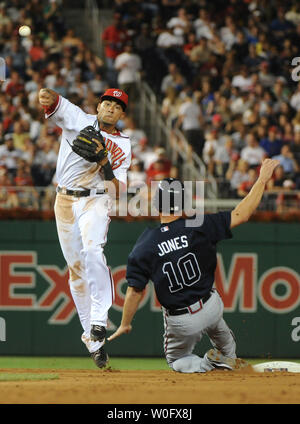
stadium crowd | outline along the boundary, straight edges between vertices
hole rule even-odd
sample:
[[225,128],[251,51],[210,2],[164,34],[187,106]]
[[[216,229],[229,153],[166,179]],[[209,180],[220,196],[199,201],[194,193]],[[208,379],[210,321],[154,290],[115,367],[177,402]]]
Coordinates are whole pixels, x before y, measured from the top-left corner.
[[[106,46],[106,62],[112,70],[124,50],[130,44],[131,54],[139,57],[142,64],[142,77],[149,81],[161,102],[161,111],[170,127],[180,129],[194,150],[206,164],[208,172],[219,181],[219,196],[224,197],[244,197],[249,191],[257,178],[261,161],[266,157],[278,158],[281,165],[267,191],[279,208],[285,198],[294,196],[295,204],[299,207],[299,194],[288,193],[300,189],[300,92],[299,73],[291,65],[293,58],[300,57],[300,3],[296,0],[264,0],[260,1],[248,0],[185,1],[167,0],[146,2],[118,0],[115,7],[114,23],[104,31],[102,38]],[[138,71],[137,67],[132,74],[131,85],[139,80],[133,73]]]
[[[105,53],[104,58],[94,54],[64,21],[62,15],[62,0],[12,0],[0,2],[0,56],[6,60],[6,79],[0,87],[0,187],[11,187],[0,192],[0,207],[18,207],[30,199],[31,208],[49,206],[48,188],[55,184],[55,169],[60,139],[60,129],[43,119],[43,113],[38,103],[38,92],[41,87],[52,88],[89,113],[95,113],[99,97],[108,86],[118,86],[128,92],[131,102],[127,118],[118,126],[132,138],[133,161],[128,176],[129,182],[134,185],[171,176],[178,176],[178,167],[167,158],[164,146],[150,147],[145,132],[136,125],[134,113],[139,94],[139,81],[144,78],[154,90],[161,103],[161,112],[170,128],[181,130],[192,147],[205,163],[208,171],[219,181],[220,197],[242,197],[249,192],[257,177],[260,163],[264,157],[276,157],[282,162],[267,190],[275,195],[277,206],[282,207],[287,191],[300,189],[300,84],[292,78],[291,60],[299,55],[300,37],[300,7],[297,1],[253,0],[198,0],[153,0],[146,2],[135,0],[115,0],[114,5],[114,19],[101,35]],[[29,37],[19,37],[18,28],[23,24],[31,26],[32,32]],[[23,199],[18,194],[18,187],[32,187]],[[33,186],[45,187],[41,197],[35,193]]]

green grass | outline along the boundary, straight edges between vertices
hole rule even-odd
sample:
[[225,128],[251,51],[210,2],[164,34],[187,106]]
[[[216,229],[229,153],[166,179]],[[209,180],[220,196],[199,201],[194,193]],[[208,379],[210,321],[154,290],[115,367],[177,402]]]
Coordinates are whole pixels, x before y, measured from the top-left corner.
[[[20,368],[31,369],[50,369],[54,370],[65,369],[79,369],[92,370],[97,368],[90,357],[18,357],[0,356],[0,369],[16,369]],[[170,370],[164,358],[110,358],[109,366],[113,369],[122,370]],[[300,363],[300,359],[277,359],[257,358],[255,359],[246,359],[250,364],[254,364],[271,361],[283,360]]]
[[25,381],[29,380],[30,381],[35,380],[33,381],[40,380],[49,380],[58,379],[59,377],[58,375],[54,374],[38,374],[28,373],[24,374],[12,373],[0,373],[0,382],[7,381]]
[[[0,369],[7,368],[45,369],[82,369],[91,370],[97,368],[89,356],[85,357],[0,357]],[[167,370],[169,368],[164,358],[110,358],[109,366],[113,369],[126,370]]]

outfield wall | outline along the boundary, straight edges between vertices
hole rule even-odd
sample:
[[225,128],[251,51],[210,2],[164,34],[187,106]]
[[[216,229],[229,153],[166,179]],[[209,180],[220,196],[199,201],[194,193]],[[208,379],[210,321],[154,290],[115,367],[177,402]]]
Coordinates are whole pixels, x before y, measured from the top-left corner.
[[[248,223],[233,230],[234,239],[220,242],[218,250],[218,266],[216,274],[216,286],[223,299],[225,307],[225,318],[237,337],[238,355],[246,357],[273,357],[300,358],[300,225],[291,223]],[[68,287],[68,271],[60,250],[54,222],[22,221],[0,221],[0,355],[86,355],[86,349],[80,340],[81,328]],[[139,310],[134,320],[132,333],[112,342],[107,342],[107,350],[111,356],[163,356],[162,338],[163,330],[162,315],[151,282],[147,288]],[[152,226],[154,222],[125,222],[113,219],[110,227],[108,242],[105,251],[114,279],[116,298],[109,314],[109,333],[119,325],[126,286],[125,276],[127,256],[139,235],[148,224]],[[197,348],[195,353],[203,353],[210,345],[206,337]]]

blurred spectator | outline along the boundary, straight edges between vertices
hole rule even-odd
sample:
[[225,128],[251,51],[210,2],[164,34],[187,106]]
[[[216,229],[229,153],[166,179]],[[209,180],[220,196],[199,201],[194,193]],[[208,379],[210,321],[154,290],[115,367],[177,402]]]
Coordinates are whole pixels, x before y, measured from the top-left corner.
[[0,146],[0,166],[4,166],[7,170],[10,176],[13,177],[16,175],[18,160],[19,159],[23,157],[23,153],[20,149],[16,149],[14,146],[13,136],[9,133],[4,136],[4,144]]
[[206,163],[208,171],[212,176],[214,172],[214,160],[218,145],[218,141],[216,138],[216,131],[214,130],[210,130],[212,131],[208,131],[205,135],[205,140],[202,153],[203,161]]
[[33,44],[29,51],[29,55],[32,63],[32,67],[34,70],[39,71],[45,65],[44,60],[46,57],[46,53],[42,43],[42,40],[38,37],[37,37],[33,39]]
[[265,61],[263,61],[260,65],[260,70],[258,73],[259,82],[261,83],[263,87],[273,87],[275,81],[275,77],[269,70],[269,63]]
[[122,51],[124,45],[128,39],[127,30],[123,27],[121,15],[115,12],[112,24],[103,31],[102,38],[105,48],[105,56],[106,64],[108,72],[106,77],[110,85],[114,86],[114,83],[116,83],[116,74],[114,64],[116,58]]
[[180,73],[175,63],[170,63],[168,67],[168,74],[163,77],[161,84],[161,89],[162,93],[166,93],[167,89],[170,87],[172,87],[177,90],[180,91],[183,87],[185,83],[185,79]]
[[299,166],[296,161],[293,154],[290,149],[290,145],[286,145],[282,146],[281,151],[279,155],[273,156],[273,159],[279,160],[279,161],[283,168],[285,173],[288,174],[293,174],[299,170]]
[[[98,69],[95,73],[94,77],[88,81],[88,86],[97,97],[100,97],[108,87],[107,81],[103,79],[103,77],[100,71]],[[57,91],[56,88],[55,91]]]
[[24,86],[23,82],[22,82],[18,73],[19,72],[13,71],[10,78],[7,82],[6,89],[6,94],[11,97],[13,97],[17,96],[17,94],[23,90]]
[[124,120],[125,127],[123,131],[123,133],[127,135],[130,138],[132,151],[133,155],[137,156],[141,149],[141,145],[147,143],[147,138],[146,134],[142,129],[138,128],[137,127],[135,119],[131,116],[126,116]]
[[240,159],[236,162],[233,158],[230,162],[229,167],[225,175],[228,182],[230,182],[230,196],[234,197],[234,198],[238,197],[238,195],[237,191],[241,184],[249,179],[248,178],[249,163],[242,159]]
[[59,59],[63,49],[63,41],[59,40],[57,32],[53,30],[50,30],[44,43],[45,46],[49,55],[50,60],[55,60]]
[[260,140],[260,146],[264,149],[268,156],[268,157],[272,157],[276,155],[280,154],[281,149],[283,144],[282,139],[277,136],[278,132],[277,128],[275,126],[271,126],[273,127],[270,127],[268,133],[268,137]]
[[0,167],[0,208],[15,208],[19,206],[18,198],[16,192],[16,191],[12,186],[12,182],[7,171],[5,167]]
[[76,36],[75,35],[74,30],[70,28],[71,29],[68,29],[65,35],[62,39],[61,43],[63,47],[77,48],[81,45],[82,41]]
[[165,18],[166,19],[170,19],[171,16],[174,16],[178,7],[181,5],[181,0],[162,0],[161,2],[162,8],[162,12]]
[[58,144],[55,140],[55,136],[50,136],[40,141],[40,147],[37,152],[34,158],[32,169],[33,177],[36,184],[42,186],[46,186],[50,184],[54,175],[55,171],[58,154]]
[[233,141],[231,137],[227,136],[226,140],[224,145],[217,144],[214,156],[215,168],[214,173],[218,176],[225,177],[225,175],[229,167],[230,162],[233,160],[233,161],[237,161],[237,160],[239,156],[237,150],[234,149],[234,145]]
[[296,27],[299,23],[300,25],[300,6],[298,2],[297,1],[293,1],[292,4],[289,9],[285,14],[285,16],[284,16],[286,20],[292,22]]
[[251,77],[249,74],[246,66],[243,66],[240,71],[240,73],[234,76],[232,80],[232,86],[235,87],[239,88],[242,91],[249,91],[250,87],[251,87],[252,81]]
[[265,158],[266,154],[263,148],[260,147],[258,142],[254,134],[251,133],[247,135],[246,141],[247,145],[241,150],[241,158],[247,162],[250,166],[250,167],[254,166],[255,167],[261,164],[262,160]]
[[281,40],[287,36],[291,31],[294,27],[291,21],[286,20],[284,7],[280,6],[277,10],[277,15],[275,19],[273,19],[270,25],[270,28],[273,34],[277,40]]
[[[25,84],[25,91],[29,93],[33,92],[37,92],[42,81],[41,74],[37,71],[32,71],[30,77],[30,78]],[[29,78],[29,75],[28,76]]]
[[165,28],[159,35],[156,41],[156,46],[165,49],[169,48],[173,46],[182,46],[184,43],[184,39],[183,35],[176,35],[176,28],[173,29],[169,28]]
[[191,93],[187,93],[186,98],[179,108],[179,116],[176,125],[177,127],[181,127],[189,143],[193,148],[198,155],[201,156],[204,143],[203,133],[201,128],[202,116],[201,108],[194,100]]
[[294,191],[295,189],[295,183],[291,180],[285,180],[283,185],[284,189],[283,190],[279,192],[276,201],[276,211],[278,214],[282,214],[288,212],[299,212],[300,204],[300,193]]
[[1,2],[0,5],[0,24],[4,26],[9,24],[11,21],[11,17],[10,19],[6,12],[6,7],[5,2]]
[[170,176],[171,166],[172,166],[170,161],[169,160],[166,156],[166,154],[165,149],[162,148],[157,150],[157,154],[158,156],[157,160],[150,165],[146,172],[147,176],[147,184],[150,184],[152,180],[153,181],[159,181]]
[[134,187],[136,188],[141,187],[146,183],[147,175],[145,171],[143,169],[143,164],[137,159],[133,159],[129,170],[128,173],[128,183],[130,187]]
[[147,52],[155,46],[155,42],[153,38],[151,36],[151,29],[149,25],[150,24],[144,23],[141,26],[141,30],[139,34],[137,34],[133,41],[135,49],[140,55],[147,54]]
[[196,34],[193,32],[189,32],[187,36],[187,41],[183,46],[183,50],[184,54],[190,57],[190,53],[192,49],[198,45],[198,42],[196,38]]
[[115,67],[118,72],[118,79],[117,77],[118,86],[127,93],[130,99],[130,107],[129,111],[134,109],[134,104],[138,97],[138,84],[140,80],[140,72],[142,67],[142,63],[140,57],[134,53],[131,44],[126,44],[124,48],[124,52],[117,56],[115,60]]
[[247,180],[241,183],[238,188],[237,193],[239,197],[245,197],[250,191],[256,181],[258,176],[256,171],[257,170],[249,168],[247,175],[248,176]]
[[286,178],[283,166],[281,165],[280,165],[275,168],[273,177],[272,178],[268,183],[267,186],[267,190],[270,191],[278,191],[284,189],[284,182],[286,179]]
[[236,56],[239,58],[247,57],[249,50],[248,43],[246,39],[245,35],[243,31],[237,31],[236,36],[236,40],[233,45],[232,48],[235,52]]
[[293,130],[295,133],[300,132],[300,110],[295,116],[292,122],[293,126]]
[[200,39],[196,45],[192,47],[189,53],[189,57],[192,63],[198,66],[202,65],[203,64],[208,61],[211,55],[210,50],[209,52],[207,40],[205,37],[201,38]]
[[243,61],[244,63],[250,71],[251,72],[255,72],[259,70],[259,66],[262,61],[262,58],[258,56],[255,44],[250,44],[249,43],[248,54]]
[[24,190],[17,190],[18,203],[18,207],[20,207],[38,210],[39,205],[38,204],[38,194],[33,187],[33,180],[31,174],[29,165],[27,165],[25,161],[19,165],[16,176],[13,181],[14,185],[17,187],[24,187]]
[[290,104],[297,112],[300,111],[300,81],[297,86],[297,91],[292,95],[290,100]]
[[136,157],[142,162],[146,171],[149,169],[150,165],[158,159],[157,150],[158,150],[162,147],[158,147],[154,149],[148,146],[147,139],[141,139],[139,142],[139,149],[137,149],[136,153]]
[[166,24],[167,28],[174,30],[175,35],[182,35],[187,32],[188,29],[190,24],[185,8],[179,8],[177,11],[177,16],[172,17]]
[[13,39],[11,45],[11,52],[10,50],[11,64],[13,69],[23,76],[24,76],[24,73],[26,65],[26,51],[23,46],[19,43],[17,39]]
[[[68,87],[67,83],[65,79],[62,75],[59,74],[56,79],[55,84],[53,89],[60,95],[64,97],[66,97],[68,92]],[[92,85],[91,82],[92,81],[89,81],[90,85]]]
[[14,147],[22,151],[25,151],[25,140],[29,138],[29,131],[28,133],[29,128],[26,128],[26,124],[23,121],[19,120],[14,123],[13,127],[13,131],[14,131],[12,136],[13,138]]
[[215,25],[211,20],[208,12],[204,8],[200,8],[198,17],[194,22],[194,26],[196,33],[197,40],[199,40],[204,37],[207,39],[212,39],[213,37],[213,32]]
[[300,128],[299,130],[295,132],[294,140],[290,143],[290,148],[293,155],[299,167],[300,163]]
[[182,100],[180,99],[176,90],[174,87],[170,86],[171,87],[168,87],[165,94],[166,94],[162,102],[161,112],[164,117],[170,122],[172,127],[174,127],[178,118],[180,105],[182,104]]
[[225,45],[227,50],[230,50],[237,40],[237,27],[232,17],[230,16],[226,16],[225,19],[225,24],[220,30],[220,32],[221,38]]

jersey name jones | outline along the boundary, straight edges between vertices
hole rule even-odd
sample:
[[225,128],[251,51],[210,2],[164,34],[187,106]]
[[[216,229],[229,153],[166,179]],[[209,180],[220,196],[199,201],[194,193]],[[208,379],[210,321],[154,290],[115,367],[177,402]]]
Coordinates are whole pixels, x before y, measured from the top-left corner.
[[158,255],[160,256],[164,256],[164,255],[173,251],[181,249],[185,247],[188,247],[187,236],[183,235],[184,236],[174,238],[163,242],[159,244],[158,245],[159,251]]

